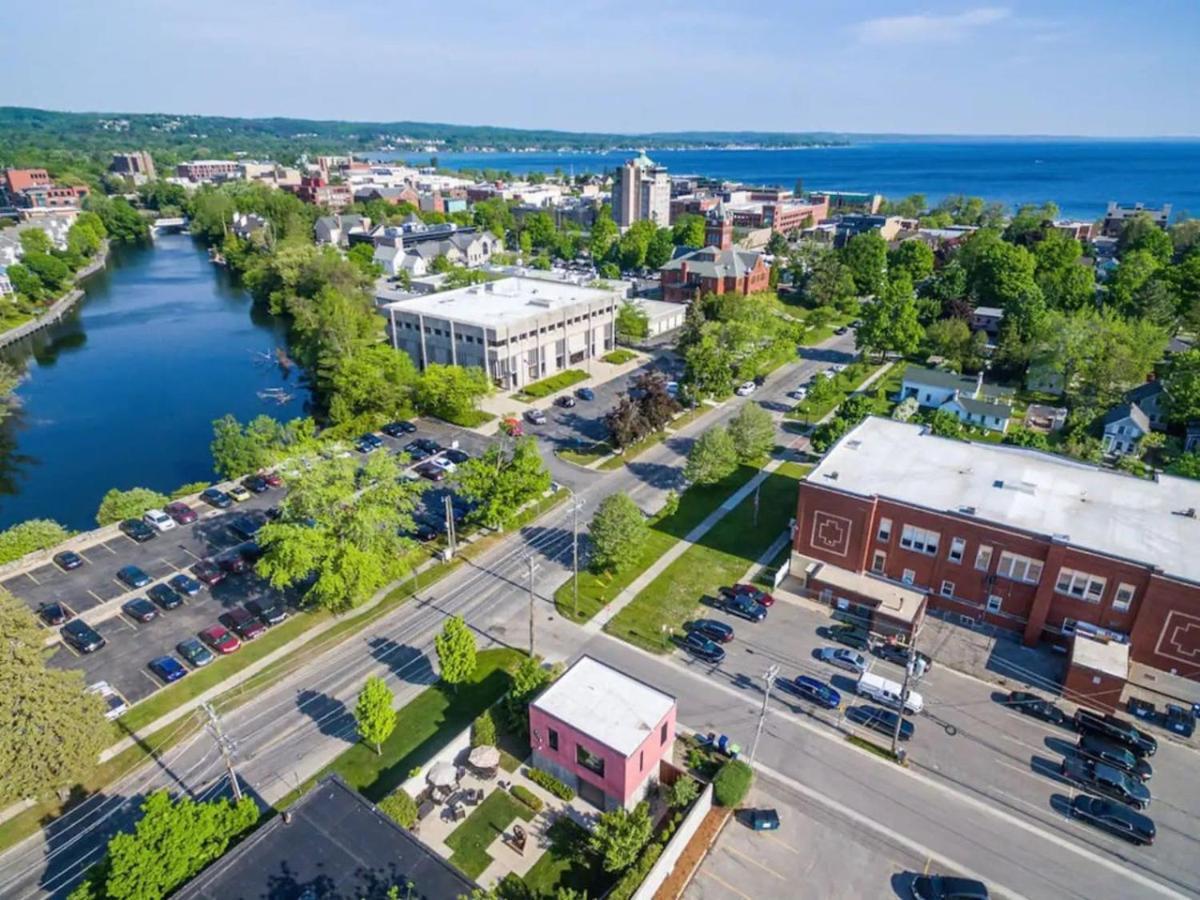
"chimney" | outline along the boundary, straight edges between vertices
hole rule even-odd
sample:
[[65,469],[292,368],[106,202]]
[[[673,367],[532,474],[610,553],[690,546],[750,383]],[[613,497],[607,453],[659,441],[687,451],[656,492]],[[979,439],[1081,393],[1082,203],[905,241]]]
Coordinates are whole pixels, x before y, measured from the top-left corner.
[[686,282],[688,274],[688,264],[686,260],[682,260],[680,267],[681,280]]

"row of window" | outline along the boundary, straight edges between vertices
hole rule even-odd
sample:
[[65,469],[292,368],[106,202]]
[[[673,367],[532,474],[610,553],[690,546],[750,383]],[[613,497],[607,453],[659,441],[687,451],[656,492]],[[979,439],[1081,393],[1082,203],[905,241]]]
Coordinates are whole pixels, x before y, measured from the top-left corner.
[[[576,762],[602,778],[605,774],[605,760],[577,743],[576,748]],[[548,740],[549,748],[553,751],[559,751],[559,734],[554,728],[548,728]],[[668,723],[664,722],[660,730],[660,745],[665,745],[667,741],[669,732]],[[639,771],[644,770],[644,751],[639,751]]]

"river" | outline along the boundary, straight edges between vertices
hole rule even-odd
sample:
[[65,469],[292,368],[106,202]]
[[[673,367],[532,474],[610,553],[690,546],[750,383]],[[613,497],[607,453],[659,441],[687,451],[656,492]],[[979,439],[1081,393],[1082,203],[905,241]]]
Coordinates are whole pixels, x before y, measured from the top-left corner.
[[[73,529],[93,528],[100,499],[109,488],[142,486],[169,492],[181,484],[213,478],[210,450],[213,420],[231,412],[243,421],[262,412],[283,419],[304,415],[307,396],[296,371],[288,375],[260,356],[285,345],[285,324],[258,309],[225,270],[212,265],[203,248],[186,235],[161,235],[153,246],[114,247],[107,268],[84,282],[85,297],[60,323],[4,350],[2,356],[25,372],[12,414],[0,424],[0,528],[30,518],[52,518]],[[284,387],[293,398],[282,406],[259,398],[259,390]]]

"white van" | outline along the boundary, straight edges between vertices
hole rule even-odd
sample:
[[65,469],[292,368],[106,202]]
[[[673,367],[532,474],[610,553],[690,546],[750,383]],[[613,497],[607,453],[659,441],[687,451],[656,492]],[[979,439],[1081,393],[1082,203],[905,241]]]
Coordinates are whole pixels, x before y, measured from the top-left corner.
[[[860,676],[856,686],[856,693],[861,696],[868,697],[892,709],[899,709],[901,704],[900,700],[903,688],[901,684],[870,672],[865,672]],[[910,690],[904,708],[904,713],[919,714],[923,708],[923,699],[918,692]]]

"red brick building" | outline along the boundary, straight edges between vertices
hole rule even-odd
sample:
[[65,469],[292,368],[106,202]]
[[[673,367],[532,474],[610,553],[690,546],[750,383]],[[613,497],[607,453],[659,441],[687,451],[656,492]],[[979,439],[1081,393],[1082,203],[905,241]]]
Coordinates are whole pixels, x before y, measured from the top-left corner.
[[10,197],[35,187],[50,187],[53,183],[46,169],[11,169],[4,170],[4,190]]
[[87,187],[58,185],[53,182],[45,169],[6,169],[0,187],[0,202],[16,207],[29,210],[42,209],[76,208],[88,194]]
[[663,299],[674,302],[689,302],[709,293],[720,294],[735,292],[744,295],[767,290],[769,286],[769,270],[761,254],[757,252],[709,247],[674,259],[660,269]]
[[350,205],[354,200],[353,192],[350,187],[344,184],[329,184],[322,175],[306,175],[301,178],[300,185],[294,189],[297,196],[305,202],[327,207],[332,210],[336,211]]
[[924,592],[928,605],[971,623],[982,622],[1021,633],[1027,644],[1069,638],[1081,623],[1090,634],[1131,642],[1131,660],[1200,681],[1200,506],[1200,482],[1168,476],[1145,480],[1030,449],[938,438],[919,426],[871,417],[844,436],[800,485],[794,540],[793,576],[830,566],[881,584]]

